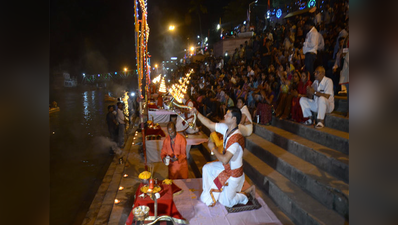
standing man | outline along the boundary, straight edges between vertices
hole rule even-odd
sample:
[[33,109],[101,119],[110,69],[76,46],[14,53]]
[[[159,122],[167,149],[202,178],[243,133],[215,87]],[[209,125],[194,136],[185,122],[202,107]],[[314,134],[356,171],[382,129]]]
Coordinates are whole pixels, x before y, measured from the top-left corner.
[[312,121],[310,117],[312,115],[311,111],[318,113],[317,118],[318,122],[315,127],[319,129],[324,127],[324,122],[325,114],[333,112],[334,106],[334,100],[333,81],[329,78],[325,76],[325,71],[324,67],[320,66],[315,70],[315,80],[311,87],[307,86],[307,93],[315,98],[311,99],[304,97],[300,98],[300,103],[303,113],[303,117],[309,119],[304,123],[307,125],[312,125]]
[[114,107],[113,105],[109,105],[108,108],[108,112],[106,118],[107,123],[108,127],[108,130],[110,135],[110,139],[115,142],[117,142],[117,123],[115,114]]
[[247,204],[250,196],[251,199],[255,193],[254,185],[243,192],[241,192],[245,179],[243,168],[243,152],[245,145],[245,140],[238,128],[242,115],[240,110],[236,107],[230,107],[224,117],[224,123],[214,123],[194,109],[192,111],[198,115],[198,118],[204,126],[219,133],[223,134],[223,153],[220,153],[216,150],[213,142],[209,141],[208,145],[211,150],[219,161],[208,163],[203,167],[202,171],[203,181],[202,185],[203,191],[200,197],[200,200],[207,205],[211,207],[215,205],[217,201],[224,206],[231,207],[238,204]]
[[118,146],[119,148],[123,148],[124,146],[124,138],[125,126],[126,122],[124,113],[123,112],[123,108],[124,106],[122,102],[118,102],[117,105],[118,108],[116,118],[117,116],[118,127],[119,125],[118,132]]
[[303,52],[305,55],[305,59],[304,63],[305,65],[305,69],[310,72],[311,76],[311,80],[313,77],[314,67],[314,63],[316,59],[319,42],[319,40],[318,42],[319,36],[318,32],[314,26],[314,22],[311,20],[307,20],[305,24],[305,29],[309,31],[306,36],[305,42],[303,44]]
[[186,154],[186,148],[187,142],[183,135],[176,132],[176,128],[174,122],[168,122],[167,128],[169,136],[167,136],[163,143],[163,146],[161,152],[161,157],[163,161],[168,167],[168,179],[188,179],[188,166]]

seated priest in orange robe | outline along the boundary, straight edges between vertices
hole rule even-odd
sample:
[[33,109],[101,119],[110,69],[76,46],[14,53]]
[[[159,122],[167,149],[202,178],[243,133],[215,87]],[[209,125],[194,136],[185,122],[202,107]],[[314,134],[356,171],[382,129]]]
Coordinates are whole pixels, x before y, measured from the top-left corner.
[[174,122],[169,122],[167,126],[168,135],[164,141],[163,146],[161,152],[161,157],[164,163],[167,165],[166,161],[166,157],[169,156],[170,157],[168,167],[168,175],[169,179],[188,179],[188,164],[186,154],[186,148],[187,142],[184,136],[176,132],[176,128]]

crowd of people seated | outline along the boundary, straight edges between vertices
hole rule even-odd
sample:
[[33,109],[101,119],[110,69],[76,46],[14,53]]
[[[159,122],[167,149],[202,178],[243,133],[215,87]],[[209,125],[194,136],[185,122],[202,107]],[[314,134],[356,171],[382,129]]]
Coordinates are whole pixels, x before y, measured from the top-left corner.
[[[245,106],[253,121],[262,124],[269,124],[274,114],[277,118],[308,124],[314,124],[316,128],[322,128],[325,115],[321,114],[330,113],[334,108],[334,95],[343,94],[348,94],[348,3],[336,1],[332,7],[326,3],[326,7],[321,11],[306,15],[287,19],[284,24],[277,24],[273,27],[269,26],[263,32],[257,33],[228,56],[221,57],[207,56],[203,62],[188,64],[171,74],[172,82],[176,82],[179,78],[184,76],[192,67],[195,71],[190,82],[188,91],[189,97],[193,104],[204,116],[217,120],[222,120],[227,108],[233,106]],[[311,111],[319,114],[316,118],[311,118]],[[312,119],[317,120],[316,124],[312,123]]]

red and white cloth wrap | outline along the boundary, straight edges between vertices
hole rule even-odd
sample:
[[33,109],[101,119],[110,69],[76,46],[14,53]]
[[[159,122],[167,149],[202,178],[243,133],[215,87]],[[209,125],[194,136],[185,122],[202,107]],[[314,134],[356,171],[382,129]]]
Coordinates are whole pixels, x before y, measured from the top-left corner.
[[[231,170],[230,166],[229,162],[228,164],[223,164],[223,165],[225,169],[214,179],[214,183],[220,191],[230,177],[239,177],[243,175],[243,165],[239,168],[232,170]],[[228,149],[232,144],[237,143],[242,147],[243,151],[245,147],[245,139],[243,135],[239,133],[236,133],[230,137],[225,148],[224,147],[223,153],[224,155],[226,151],[225,149]]]

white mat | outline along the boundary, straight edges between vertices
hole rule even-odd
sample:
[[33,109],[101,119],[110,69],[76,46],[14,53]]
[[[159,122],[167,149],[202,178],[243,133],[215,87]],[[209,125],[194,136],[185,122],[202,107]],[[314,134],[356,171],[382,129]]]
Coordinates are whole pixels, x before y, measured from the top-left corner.
[[202,178],[196,178],[194,179],[187,179],[173,180],[175,184],[179,186],[183,191],[182,193],[174,197],[174,201],[178,210],[185,219],[188,220],[190,225],[213,225],[227,224],[234,225],[244,225],[265,224],[269,225],[274,224],[282,224],[261,198],[256,193],[256,198],[262,207],[260,209],[241,212],[233,213],[228,213],[224,206],[218,203],[213,207],[209,207],[200,201],[199,197],[202,191]]

